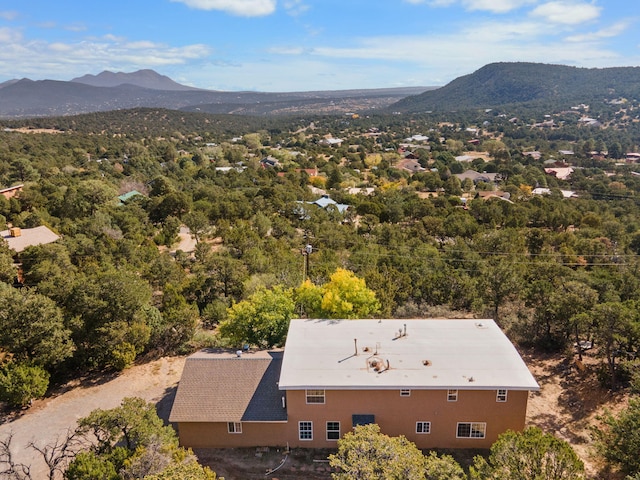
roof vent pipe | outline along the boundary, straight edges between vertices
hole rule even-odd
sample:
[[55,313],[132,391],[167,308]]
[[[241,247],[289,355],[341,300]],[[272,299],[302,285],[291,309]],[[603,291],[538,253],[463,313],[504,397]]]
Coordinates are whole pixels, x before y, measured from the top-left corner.
[[357,338],[354,338],[355,354],[356,357],[358,354],[357,342]]
[[406,336],[407,334],[407,326],[405,322],[404,327],[404,335],[402,336]]

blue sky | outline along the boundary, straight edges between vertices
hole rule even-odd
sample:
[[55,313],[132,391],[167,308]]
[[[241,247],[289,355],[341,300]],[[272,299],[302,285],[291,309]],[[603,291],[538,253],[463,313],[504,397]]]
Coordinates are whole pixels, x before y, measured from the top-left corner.
[[179,82],[196,87],[223,90],[296,91],[443,85],[457,77],[474,71],[488,63],[503,61],[523,61],[564,64],[585,67],[640,66],[640,4],[635,0],[126,0],[27,0],[23,2],[0,1],[0,82],[16,78],[68,80],[88,73],[97,74],[104,70],[131,72],[148,67]]

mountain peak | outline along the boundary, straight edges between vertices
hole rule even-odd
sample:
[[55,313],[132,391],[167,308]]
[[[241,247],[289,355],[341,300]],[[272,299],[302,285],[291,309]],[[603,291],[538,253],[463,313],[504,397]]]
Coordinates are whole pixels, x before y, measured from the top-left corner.
[[71,82],[80,83],[96,87],[117,87],[126,84],[134,85],[140,87],[154,90],[175,91],[179,91],[200,90],[194,88],[179,84],[168,77],[160,74],[150,69],[143,69],[131,73],[121,72],[113,72],[106,70],[96,75],[89,74],[72,79]]

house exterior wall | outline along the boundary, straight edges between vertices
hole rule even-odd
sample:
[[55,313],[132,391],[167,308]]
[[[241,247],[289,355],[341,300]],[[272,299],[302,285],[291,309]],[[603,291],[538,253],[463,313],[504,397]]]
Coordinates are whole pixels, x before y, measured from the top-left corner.
[[[325,391],[325,404],[307,404],[305,390],[287,391],[288,428],[288,442],[293,447],[327,448],[336,447],[336,440],[327,440],[327,422],[340,422],[340,437],[352,429],[352,414],[373,415],[382,432],[391,436],[404,435],[421,449],[434,448],[489,448],[501,433],[510,430],[520,431],[524,428],[528,395],[528,391],[507,391],[507,402],[497,402],[497,390],[476,391],[459,389],[457,401],[447,401],[447,390],[411,390],[409,396],[400,396],[400,390],[343,390]],[[484,438],[457,438],[457,422],[486,422],[486,433]],[[312,422],[314,437],[310,440],[300,440],[298,429],[301,422]],[[416,433],[416,422],[430,422],[430,433]]]
[[259,423],[242,422],[242,433],[229,433],[227,422],[210,423],[200,422],[179,422],[178,427],[179,439],[182,446],[193,448],[223,448],[269,446],[286,446],[288,427],[287,422]]
[[[339,422],[339,437],[352,430],[352,415],[373,415],[382,432],[391,436],[403,435],[422,449],[437,448],[490,448],[500,434],[508,430],[520,431],[524,428],[528,395],[528,391],[507,391],[507,402],[497,402],[497,390],[476,391],[470,390],[458,390],[457,401],[448,401],[448,390],[411,390],[409,396],[400,396],[400,390],[343,390],[325,391],[325,404],[306,404],[306,390],[286,391],[289,422],[261,423],[242,422],[242,433],[229,433],[227,423],[180,422],[178,428],[181,445],[196,448],[223,448],[269,446],[287,446],[305,448],[335,448],[337,439],[327,439],[327,422]],[[457,438],[457,422],[486,423],[485,438]],[[312,422],[312,439],[301,440],[299,434],[300,422]],[[429,422],[429,433],[416,433],[416,422]]]

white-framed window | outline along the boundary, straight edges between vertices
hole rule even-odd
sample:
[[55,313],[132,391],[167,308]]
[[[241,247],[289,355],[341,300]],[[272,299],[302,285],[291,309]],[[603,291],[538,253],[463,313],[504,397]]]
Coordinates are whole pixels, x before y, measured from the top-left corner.
[[485,438],[486,432],[486,422],[458,422],[457,425],[457,431],[456,438]]
[[499,402],[506,402],[507,400],[507,389],[498,389],[496,395],[496,401]]
[[430,434],[431,432],[431,422],[423,421],[420,421],[416,422],[416,433],[421,434]]
[[456,389],[448,389],[447,394],[447,401],[452,402],[456,402],[458,399],[458,390]]
[[325,390],[315,389],[310,390],[306,390],[306,404],[325,404]]
[[326,439],[329,441],[336,441],[340,439],[340,421],[326,421]]
[[299,421],[299,440],[313,440],[313,421]]
[[242,423],[238,422],[228,422],[228,433],[239,434],[243,433],[242,432]]
[[407,397],[411,395],[411,390],[409,389],[401,389],[400,392],[400,396]]

